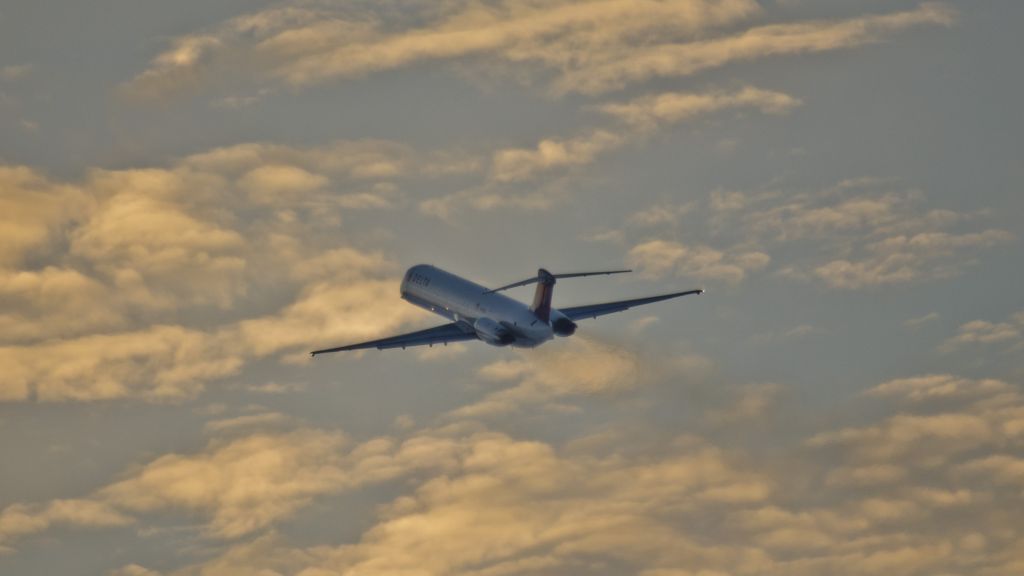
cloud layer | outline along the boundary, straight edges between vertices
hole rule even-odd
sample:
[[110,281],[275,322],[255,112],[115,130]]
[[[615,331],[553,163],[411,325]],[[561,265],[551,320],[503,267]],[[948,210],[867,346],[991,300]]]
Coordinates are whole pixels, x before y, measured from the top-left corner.
[[[861,401],[875,403],[882,415],[865,424],[827,426],[762,461],[735,444],[727,448],[709,438],[686,434],[652,441],[621,431],[578,438],[562,444],[520,438],[466,421],[355,442],[336,432],[305,427],[214,438],[199,453],[162,455],[83,498],[8,506],[0,515],[0,533],[6,546],[58,526],[107,530],[135,523],[153,514],[191,515],[205,539],[227,542],[219,555],[173,574],[225,574],[267,565],[289,573],[391,573],[409,571],[455,574],[547,573],[556,570],[602,567],[656,574],[686,568],[686,573],[773,574],[915,574],[940,568],[954,573],[995,574],[1011,572],[1019,565],[1020,522],[1000,504],[1022,490],[1021,442],[1024,438],[1024,404],[1015,384],[935,374],[887,381],[868,390]],[[408,478],[407,487],[382,507],[357,542],[302,548],[291,544],[274,529],[315,501],[398,478]],[[740,388],[728,420],[715,419],[734,428],[764,424],[764,400],[779,393],[776,385]],[[488,372],[522,374],[522,366],[490,365]],[[615,371],[590,362],[589,377],[600,378]]]
[[[977,256],[985,251],[1013,245],[1019,240],[1010,230],[984,226],[985,211],[969,213],[927,207],[925,194],[916,189],[894,189],[892,183],[868,178],[844,181],[815,193],[774,191],[757,193],[714,190],[700,212],[689,203],[676,206],[655,206],[628,219],[626,227],[613,237],[617,240],[640,236],[628,253],[627,261],[649,276],[684,275],[736,284],[752,272],[765,269],[773,259],[785,261],[775,273],[798,280],[820,282],[831,288],[851,290],[950,278],[960,275],[977,263]],[[686,222],[689,234],[711,238],[725,249],[703,243],[694,245],[677,240],[679,223]]]
[[[6,400],[95,400],[131,396],[160,401],[194,397],[208,381],[234,374],[249,360],[328,341],[374,337],[423,316],[393,297],[396,268],[384,254],[337,246],[337,227],[346,212],[393,208],[401,196],[396,183],[413,175],[426,178],[475,170],[472,158],[418,153],[402,145],[382,141],[342,142],[308,150],[267,144],[243,144],[189,156],[163,168],[94,170],[76,184],[62,183],[22,166],[0,168],[0,186],[5,190],[3,218],[11,220],[0,233],[5,252],[0,257],[0,364],[0,397]],[[262,297],[266,274],[278,275],[277,286],[288,291],[292,300],[284,305]],[[183,312],[199,320],[181,321]]]
[[950,26],[956,13],[945,4],[925,3],[909,10],[844,19],[758,25],[763,9],[754,0],[673,0],[668,2],[607,0],[588,2],[561,1],[540,6],[523,0],[507,0],[494,5],[470,0],[430,7],[410,2],[403,10],[355,6],[346,2],[289,2],[228,21],[209,32],[175,37],[167,50],[156,56],[145,70],[122,86],[127,94],[151,99],[245,75],[298,87],[333,79],[350,79],[425,62],[464,61],[522,67],[547,80],[555,93],[580,92],[592,95],[657,77],[689,76],[705,70],[771,56],[822,52],[882,41],[890,35],[917,26]]

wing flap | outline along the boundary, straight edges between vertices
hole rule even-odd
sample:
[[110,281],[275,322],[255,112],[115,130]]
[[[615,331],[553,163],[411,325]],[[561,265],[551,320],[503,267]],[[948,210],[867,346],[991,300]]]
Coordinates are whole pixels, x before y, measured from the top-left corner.
[[403,348],[412,346],[429,345],[473,340],[477,339],[476,333],[468,326],[460,322],[454,322],[435,327],[390,337],[360,343],[313,351],[310,356],[326,353],[374,348],[381,350],[395,348]]
[[572,320],[591,318],[622,311],[638,306],[693,294],[703,294],[703,289],[699,289],[654,296],[596,304],[562,308],[557,310]]

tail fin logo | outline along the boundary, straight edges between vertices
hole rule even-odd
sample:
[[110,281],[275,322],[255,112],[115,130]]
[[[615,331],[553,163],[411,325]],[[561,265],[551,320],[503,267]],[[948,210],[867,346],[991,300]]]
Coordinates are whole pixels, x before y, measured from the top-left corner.
[[539,319],[545,322],[549,322],[550,318],[551,304],[554,286],[556,281],[556,277],[546,270],[542,268],[538,270],[536,291],[531,309],[537,317]]

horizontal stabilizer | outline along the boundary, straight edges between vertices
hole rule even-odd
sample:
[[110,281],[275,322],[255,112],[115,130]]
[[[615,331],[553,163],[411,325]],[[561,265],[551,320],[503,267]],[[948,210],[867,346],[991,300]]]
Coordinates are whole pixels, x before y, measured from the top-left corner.
[[625,270],[614,270],[604,271],[584,272],[566,273],[552,274],[548,273],[547,276],[540,274],[534,277],[519,281],[483,292],[486,294],[505,290],[516,287],[535,283],[550,278],[566,278],[628,273],[633,271],[627,269]]
[[703,289],[691,290],[641,298],[564,308],[558,308],[559,312],[571,320],[575,320],[587,318],[596,318],[600,316],[626,310],[633,307],[671,299],[683,296],[704,293]]

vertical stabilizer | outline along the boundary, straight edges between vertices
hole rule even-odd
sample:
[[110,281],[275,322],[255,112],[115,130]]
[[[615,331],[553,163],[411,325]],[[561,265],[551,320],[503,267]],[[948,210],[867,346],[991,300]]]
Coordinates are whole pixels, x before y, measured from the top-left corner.
[[539,320],[546,322],[550,322],[550,316],[553,287],[556,281],[556,277],[546,270],[542,268],[538,270],[536,291],[531,309]]

